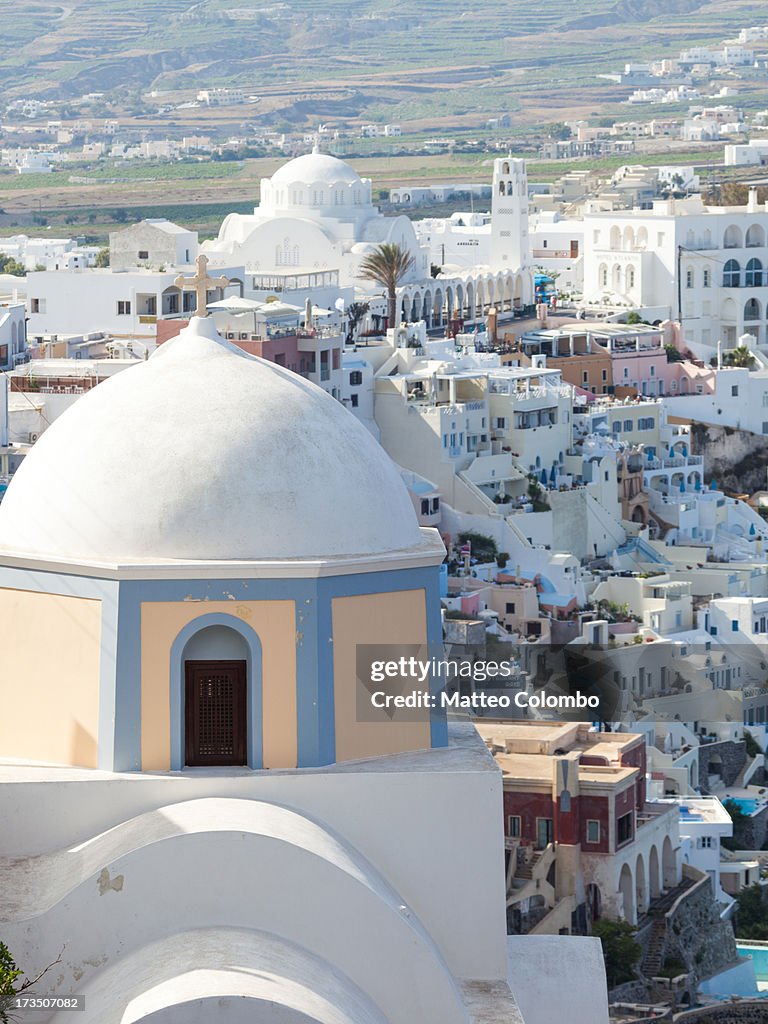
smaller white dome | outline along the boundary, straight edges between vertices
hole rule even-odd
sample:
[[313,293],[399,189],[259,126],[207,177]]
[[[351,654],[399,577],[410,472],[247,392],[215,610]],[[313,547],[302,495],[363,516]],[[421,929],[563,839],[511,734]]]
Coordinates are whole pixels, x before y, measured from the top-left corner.
[[350,165],[339,159],[330,155],[317,152],[313,152],[293,159],[278,169],[270,180],[273,186],[289,186],[295,184],[320,185],[330,185],[337,184],[358,185],[362,184],[361,179]]
[[421,533],[409,495],[393,462],[364,426],[327,392],[285,368],[247,354],[220,338],[211,320],[194,317],[187,328],[143,362],[122,371],[83,396],[46,431],[17,471],[0,506],[0,551],[108,563],[166,560],[288,560],[382,555],[394,551],[420,551],[435,544]]

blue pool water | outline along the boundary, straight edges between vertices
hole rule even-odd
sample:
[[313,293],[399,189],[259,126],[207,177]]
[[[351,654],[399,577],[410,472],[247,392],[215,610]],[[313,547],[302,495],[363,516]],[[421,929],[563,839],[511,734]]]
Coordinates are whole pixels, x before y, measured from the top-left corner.
[[739,954],[744,957],[751,957],[755,973],[756,982],[768,982],[768,947],[754,946],[747,943],[737,943],[737,950]]
[[744,814],[753,815],[761,806],[761,802],[756,799],[750,798],[730,798],[741,810]]

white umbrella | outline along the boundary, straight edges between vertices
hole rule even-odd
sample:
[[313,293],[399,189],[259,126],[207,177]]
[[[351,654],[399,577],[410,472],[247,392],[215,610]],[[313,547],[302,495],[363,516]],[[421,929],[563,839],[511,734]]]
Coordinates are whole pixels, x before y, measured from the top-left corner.
[[313,305],[311,309],[311,314],[313,317],[322,318],[334,315],[334,311],[326,309]]
[[299,307],[287,303],[279,302],[271,302],[262,304],[259,311],[267,317],[280,316],[288,316],[294,314],[300,314],[304,311]]
[[258,301],[240,297],[241,296],[231,296],[208,304],[206,308],[210,310],[238,312],[251,312],[261,310],[266,304]]

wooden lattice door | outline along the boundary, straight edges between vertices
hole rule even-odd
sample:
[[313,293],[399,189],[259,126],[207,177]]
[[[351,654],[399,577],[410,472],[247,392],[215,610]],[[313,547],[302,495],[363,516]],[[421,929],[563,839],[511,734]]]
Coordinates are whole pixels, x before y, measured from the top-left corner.
[[224,766],[243,765],[247,764],[246,665],[245,661],[187,661],[185,665],[186,677],[186,694],[185,763],[190,766]]

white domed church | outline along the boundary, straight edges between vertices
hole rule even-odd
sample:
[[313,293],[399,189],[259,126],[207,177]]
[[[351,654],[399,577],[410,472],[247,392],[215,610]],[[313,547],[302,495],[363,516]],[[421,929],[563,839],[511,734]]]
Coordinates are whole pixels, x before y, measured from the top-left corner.
[[[31,976],[61,956],[34,994],[85,997],[79,1024],[314,1024],[519,1024],[522,1020],[508,985],[501,778],[488,752],[470,725],[448,725],[440,708],[369,716],[358,661],[360,649],[437,651],[442,643],[437,580],[445,549],[434,531],[420,528],[394,465],[352,415],[313,384],[223,342],[208,319],[198,318],[148,360],[90,391],[48,430],[15,476],[0,510],[0,818],[12,826],[0,830],[0,938]],[[37,1019],[58,1024],[70,1018],[53,1006]]]
[[413,255],[416,264],[403,283],[430,278],[429,249],[420,245],[411,222],[407,216],[384,217],[373,204],[371,180],[359,177],[352,167],[344,161],[316,150],[285,163],[271,178],[262,179],[260,203],[252,215],[230,214],[224,220],[217,238],[203,244],[202,250],[215,262],[245,265],[248,289],[258,292],[269,289],[260,287],[275,275],[334,275],[339,289],[360,288],[365,285],[357,276],[360,259],[377,245],[384,242],[396,243]]

